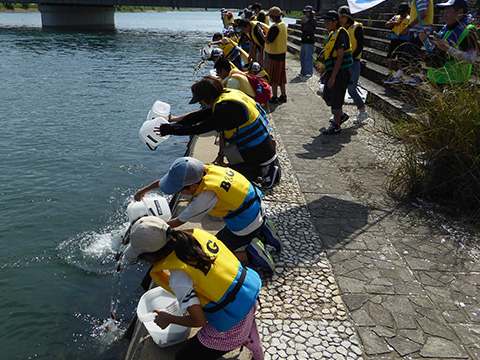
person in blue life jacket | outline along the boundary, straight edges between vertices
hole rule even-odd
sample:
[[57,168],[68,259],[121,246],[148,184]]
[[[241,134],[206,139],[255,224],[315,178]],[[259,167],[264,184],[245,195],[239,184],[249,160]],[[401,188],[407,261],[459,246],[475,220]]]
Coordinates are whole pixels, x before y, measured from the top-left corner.
[[[443,17],[446,23],[437,35],[432,37],[428,49],[425,59],[428,68],[427,77],[431,82],[438,84],[447,84],[464,83],[468,82],[472,72],[473,66],[478,56],[478,38],[473,21],[473,15],[468,14],[468,2],[465,0],[449,0],[449,1],[435,5],[443,9]],[[426,41],[428,35],[426,31],[421,31],[419,34],[420,40]]]
[[263,194],[241,174],[230,168],[213,165],[205,165],[197,159],[190,157],[184,157],[176,159],[164,177],[137,191],[134,197],[135,201],[140,201],[147,192],[159,188],[164,194],[174,194],[179,192],[184,195],[191,196],[188,206],[176,217],[167,221],[168,225],[175,228],[189,221],[200,221],[207,213],[225,221],[225,225],[216,235],[240,260],[260,266],[271,272],[275,271],[274,263],[271,255],[265,247],[266,243],[272,246],[278,251],[282,251],[283,243],[273,224],[265,215],[265,206],[262,200]]
[[[279,182],[281,174],[280,165],[278,161],[275,146],[270,131],[265,111],[250,97],[239,90],[231,89],[224,89],[221,81],[214,77],[208,75],[191,86],[192,94],[191,104],[199,102],[202,108],[186,114],[171,117],[168,124],[163,124],[159,127],[157,132],[160,136],[167,135],[191,135],[207,133],[216,130],[219,134],[219,150],[218,155],[213,162],[218,165],[225,166],[224,158],[228,158],[228,166],[241,173],[250,181],[256,181],[260,176],[262,180],[262,188],[269,189]],[[221,57],[218,61],[224,61]]]
[[217,359],[227,353],[244,345],[251,350],[255,360],[264,360],[264,352],[255,319],[255,313],[260,289],[262,284],[259,276],[254,270],[244,267],[225,245],[213,235],[201,229],[196,229],[185,231],[176,231],[170,228],[166,222],[156,216],[146,216],[138,220],[133,224],[129,237],[129,244],[124,254],[127,261],[133,263],[143,260],[153,264],[150,274],[154,282],[176,296],[180,309],[184,311],[184,315],[176,315],[157,309],[152,310],[157,314],[154,321],[163,330],[172,323],[188,327],[201,327],[194,337],[187,341],[176,355],[175,360],[203,359],[201,360]]

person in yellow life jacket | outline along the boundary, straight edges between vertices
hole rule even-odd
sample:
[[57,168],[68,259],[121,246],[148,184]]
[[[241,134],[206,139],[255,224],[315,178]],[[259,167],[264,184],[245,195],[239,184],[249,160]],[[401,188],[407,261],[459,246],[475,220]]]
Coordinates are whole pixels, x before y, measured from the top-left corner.
[[268,74],[265,69],[262,68],[259,63],[255,62],[253,62],[249,64],[247,68],[247,72],[248,74],[252,74],[258,76],[262,78],[268,83],[270,82],[270,79]]
[[279,252],[282,248],[282,242],[272,223],[266,217],[261,191],[257,188],[242,175],[230,168],[213,165],[205,165],[199,160],[189,157],[185,157],[176,159],[164,177],[139,190],[134,197],[136,201],[140,201],[147,192],[158,188],[166,194],[174,194],[178,192],[191,196],[188,206],[178,217],[168,220],[168,225],[175,228],[189,221],[200,221],[207,213],[213,216],[222,218],[225,222],[225,226],[215,235],[242,261],[247,261],[273,272],[274,268],[273,260],[265,245],[272,245]]
[[230,26],[232,26],[235,22],[234,16],[232,12],[225,10],[227,9],[222,9],[221,12],[221,17],[224,28],[226,29]]
[[409,12],[409,5],[405,2],[403,2],[398,5],[397,14],[393,16],[390,20],[386,22],[385,27],[393,29],[392,30],[390,38],[391,38],[388,53],[387,51],[388,65],[389,69],[387,75],[387,79],[393,75],[393,68],[395,60],[402,53],[404,46],[408,40],[408,35],[402,33],[408,24],[410,19]]
[[[433,44],[430,44],[426,57],[426,61],[428,68],[427,77],[432,83],[442,84],[465,83],[469,80],[473,67],[478,55],[478,47],[477,43],[478,39],[473,22],[473,16],[468,13],[468,2],[465,0],[450,0],[444,3],[437,4],[438,7],[443,8],[443,17],[446,24],[433,39]],[[427,40],[427,33],[424,31],[419,34],[421,41]]]
[[269,26],[257,21],[245,19],[240,19],[237,23],[239,29],[250,39],[249,54],[248,62],[255,61],[259,63],[263,68],[264,62],[265,40],[261,35],[260,30],[264,27],[267,31]]
[[[279,7],[275,6],[269,9],[268,15],[271,21],[271,26],[267,30],[263,24],[260,34],[265,42],[265,50],[268,61],[267,70],[270,77],[270,84],[272,88],[272,97],[270,101],[272,103],[283,103],[287,102],[286,87],[287,80],[286,73],[287,31],[287,25],[282,20],[284,14]],[[280,87],[280,95],[278,98],[278,87]]]
[[150,274],[154,281],[177,298],[180,309],[185,311],[185,315],[176,315],[157,309],[152,310],[157,314],[154,320],[155,324],[164,329],[171,324],[175,324],[190,327],[202,327],[195,336],[186,342],[175,356],[176,360],[207,359],[218,359],[228,352],[244,345],[252,352],[254,360],[264,360],[264,354],[255,319],[255,312],[260,289],[262,284],[259,276],[254,270],[244,267],[225,245],[213,235],[201,229],[196,229],[185,231],[174,231],[160,218],[153,216],[146,216],[138,220],[133,224],[129,237],[129,244],[124,254],[127,261],[132,264],[142,260],[154,264]]
[[[422,50],[423,44],[419,37],[419,33],[423,27],[430,34],[434,19],[434,4],[433,0],[412,0],[410,7],[410,20],[401,34],[404,35],[408,34],[409,39],[404,48],[399,60],[399,70],[389,79],[384,82],[386,84],[398,84],[402,82],[401,79],[407,68],[411,69],[415,76],[408,84],[413,85],[422,85],[423,83],[421,68],[419,64],[423,55]],[[422,22],[422,27],[420,24],[420,18]]]
[[324,19],[325,26],[329,34],[326,40],[324,51],[324,60],[326,71],[321,77],[321,81],[325,84],[323,94],[323,98],[327,105],[330,106],[333,116],[333,121],[327,130],[322,131],[324,135],[333,135],[341,133],[341,116],[343,113],[342,107],[344,102],[345,93],[350,82],[350,68],[353,64],[352,51],[350,44],[350,39],[347,30],[340,26],[340,17],[337,11],[330,10],[321,17]]
[[232,68],[229,62],[224,58],[219,58],[215,64],[215,68],[217,73],[221,80],[224,88],[235,89],[239,90],[243,92],[249,96],[253,98],[256,96],[256,91],[252,87],[248,79],[243,72],[241,72],[237,69]]
[[[347,91],[357,107],[358,113],[356,117],[353,121],[354,124],[359,124],[363,121],[368,118],[368,114],[366,110],[364,102],[358,91],[358,83],[361,72],[361,64],[360,62],[362,55],[364,39],[363,25],[355,20],[351,15],[349,7],[345,5],[340,7],[338,10],[340,17],[340,25],[346,29],[349,34],[352,51],[353,64],[350,68],[351,78],[351,82],[348,86]],[[343,116],[344,122],[346,117]]]
[[262,177],[262,188],[270,188],[279,182],[281,174],[280,167],[265,111],[255,101],[240,90],[232,89],[224,89],[220,80],[209,75],[192,85],[192,92],[193,96],[189,103],[200,103],[201,109],[177,116],[171,116],[168,124],[163,124],[156,130],[157,134],[172,135],[190,135],[201,134],[217,130],[220,139],[218,156],[213,162],[219,165],[225,165],[224,157],[228,158],[228,166],[241,173],[250,181],[257,181],[258,177]]
[[215,33],[212,38],[212,42],[207,45],[211,46],[214,45],[218,45],[220,49],[222,49],[225,57],[235,65],[238,69],[242,70],[245,64],[248,59],[248,54],[242,49],[238,45],[235,41],[228,37],[224,37],[221,33]]
[[253,5],[252,3],[251,9],[254,13],[255,17],[254,16],[254,20],[259,21],[267,25],[270,25],[269,18],[263,10],[262,12],[262,4],[260,3],[254,3]]

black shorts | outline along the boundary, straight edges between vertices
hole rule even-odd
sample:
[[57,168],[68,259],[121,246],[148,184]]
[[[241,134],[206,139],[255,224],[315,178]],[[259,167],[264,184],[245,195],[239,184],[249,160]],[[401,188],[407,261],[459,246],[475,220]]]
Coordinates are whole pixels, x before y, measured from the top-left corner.
[[329,106],[333,109],[341,109],[344,103],[344,99],[346,91],[348,86],[351,82],[351,76],[349,67],[344,69],[340,69],[335,79],[333,87],[330,90],[327,85],[329,80],[332,73],[331,71],[327,72],[325,78],[325,84],[323,92],[323,98],[328,106]]
[[399,57],[403,51],[408,40],[395,39],[391,39],[391,41],[387,55],[387,58],[391,59]]
[[254,238],[260,235],[263,225],[257,229],[247,235],[241,236],[235,234],[225,226],[216,234],[216,237],[224,243],[232,252],[245,246],[248,246],[253,239]]

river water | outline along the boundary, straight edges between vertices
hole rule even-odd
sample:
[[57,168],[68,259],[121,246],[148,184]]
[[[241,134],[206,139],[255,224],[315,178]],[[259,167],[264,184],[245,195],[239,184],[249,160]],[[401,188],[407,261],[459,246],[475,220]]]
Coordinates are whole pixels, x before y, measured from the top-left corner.
[[[116,13],[116,32],[105,33],[42,31],[40,13],[0,13],[0,252],[0,346],[2,359],[97,359],[116,358],[112,343],[128,325],[142,290],[139,284],[147,267],[139,265],[116,274],[114,257],[127,224],[125,209],[136,190],[164,174],[174,159],[184,154],[188,137],[171,137],[153,153],[138,139],[138,131],[154,101],[161,100],[172,104],[172,113],[179,114],[197,108],[188,104],[191,84],[212,69],[211,62],[196,74],[193,69],[199,60],[200,50],[221,27],[219,11],[202,12]],[[112,307],[116,311],[117,323],[107,322]],[[112,331],[104,330],[108,324]]]

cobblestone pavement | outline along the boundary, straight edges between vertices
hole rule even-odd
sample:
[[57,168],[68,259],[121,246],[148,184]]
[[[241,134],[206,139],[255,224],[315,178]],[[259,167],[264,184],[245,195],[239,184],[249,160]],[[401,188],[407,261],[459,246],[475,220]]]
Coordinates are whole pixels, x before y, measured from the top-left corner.
[[[258,316],[268,359],[480,359],[480,310],[479,301],[480,267],[478,259],[437,219],[415,206],[403,207],[388,197],[382,185],[388,173],[383,159],[390,150],[388,142],[382,144],[375,139],[382,130],[382,118],[372,112],[369,121],[359,127],[354,127],[351,120],[345,122],[341,135],[323,136],[318,129],[328,127],[329,109],[317,93],[317,79],[313,78],[305,82],[296,77],[299,72],[299,63],[290,56],[287,60],[287,103],[271,107],[270,114],[278,143],[278,152],[282,166],[282,182],[265,196],[270,217],[284,238],[285,248],[281,254],[272,253],[278,267],[272,277],[264,276],[264,286],[261,292],[261,309]],[[345,107],[352,120],[357,113],[351,104]]]

